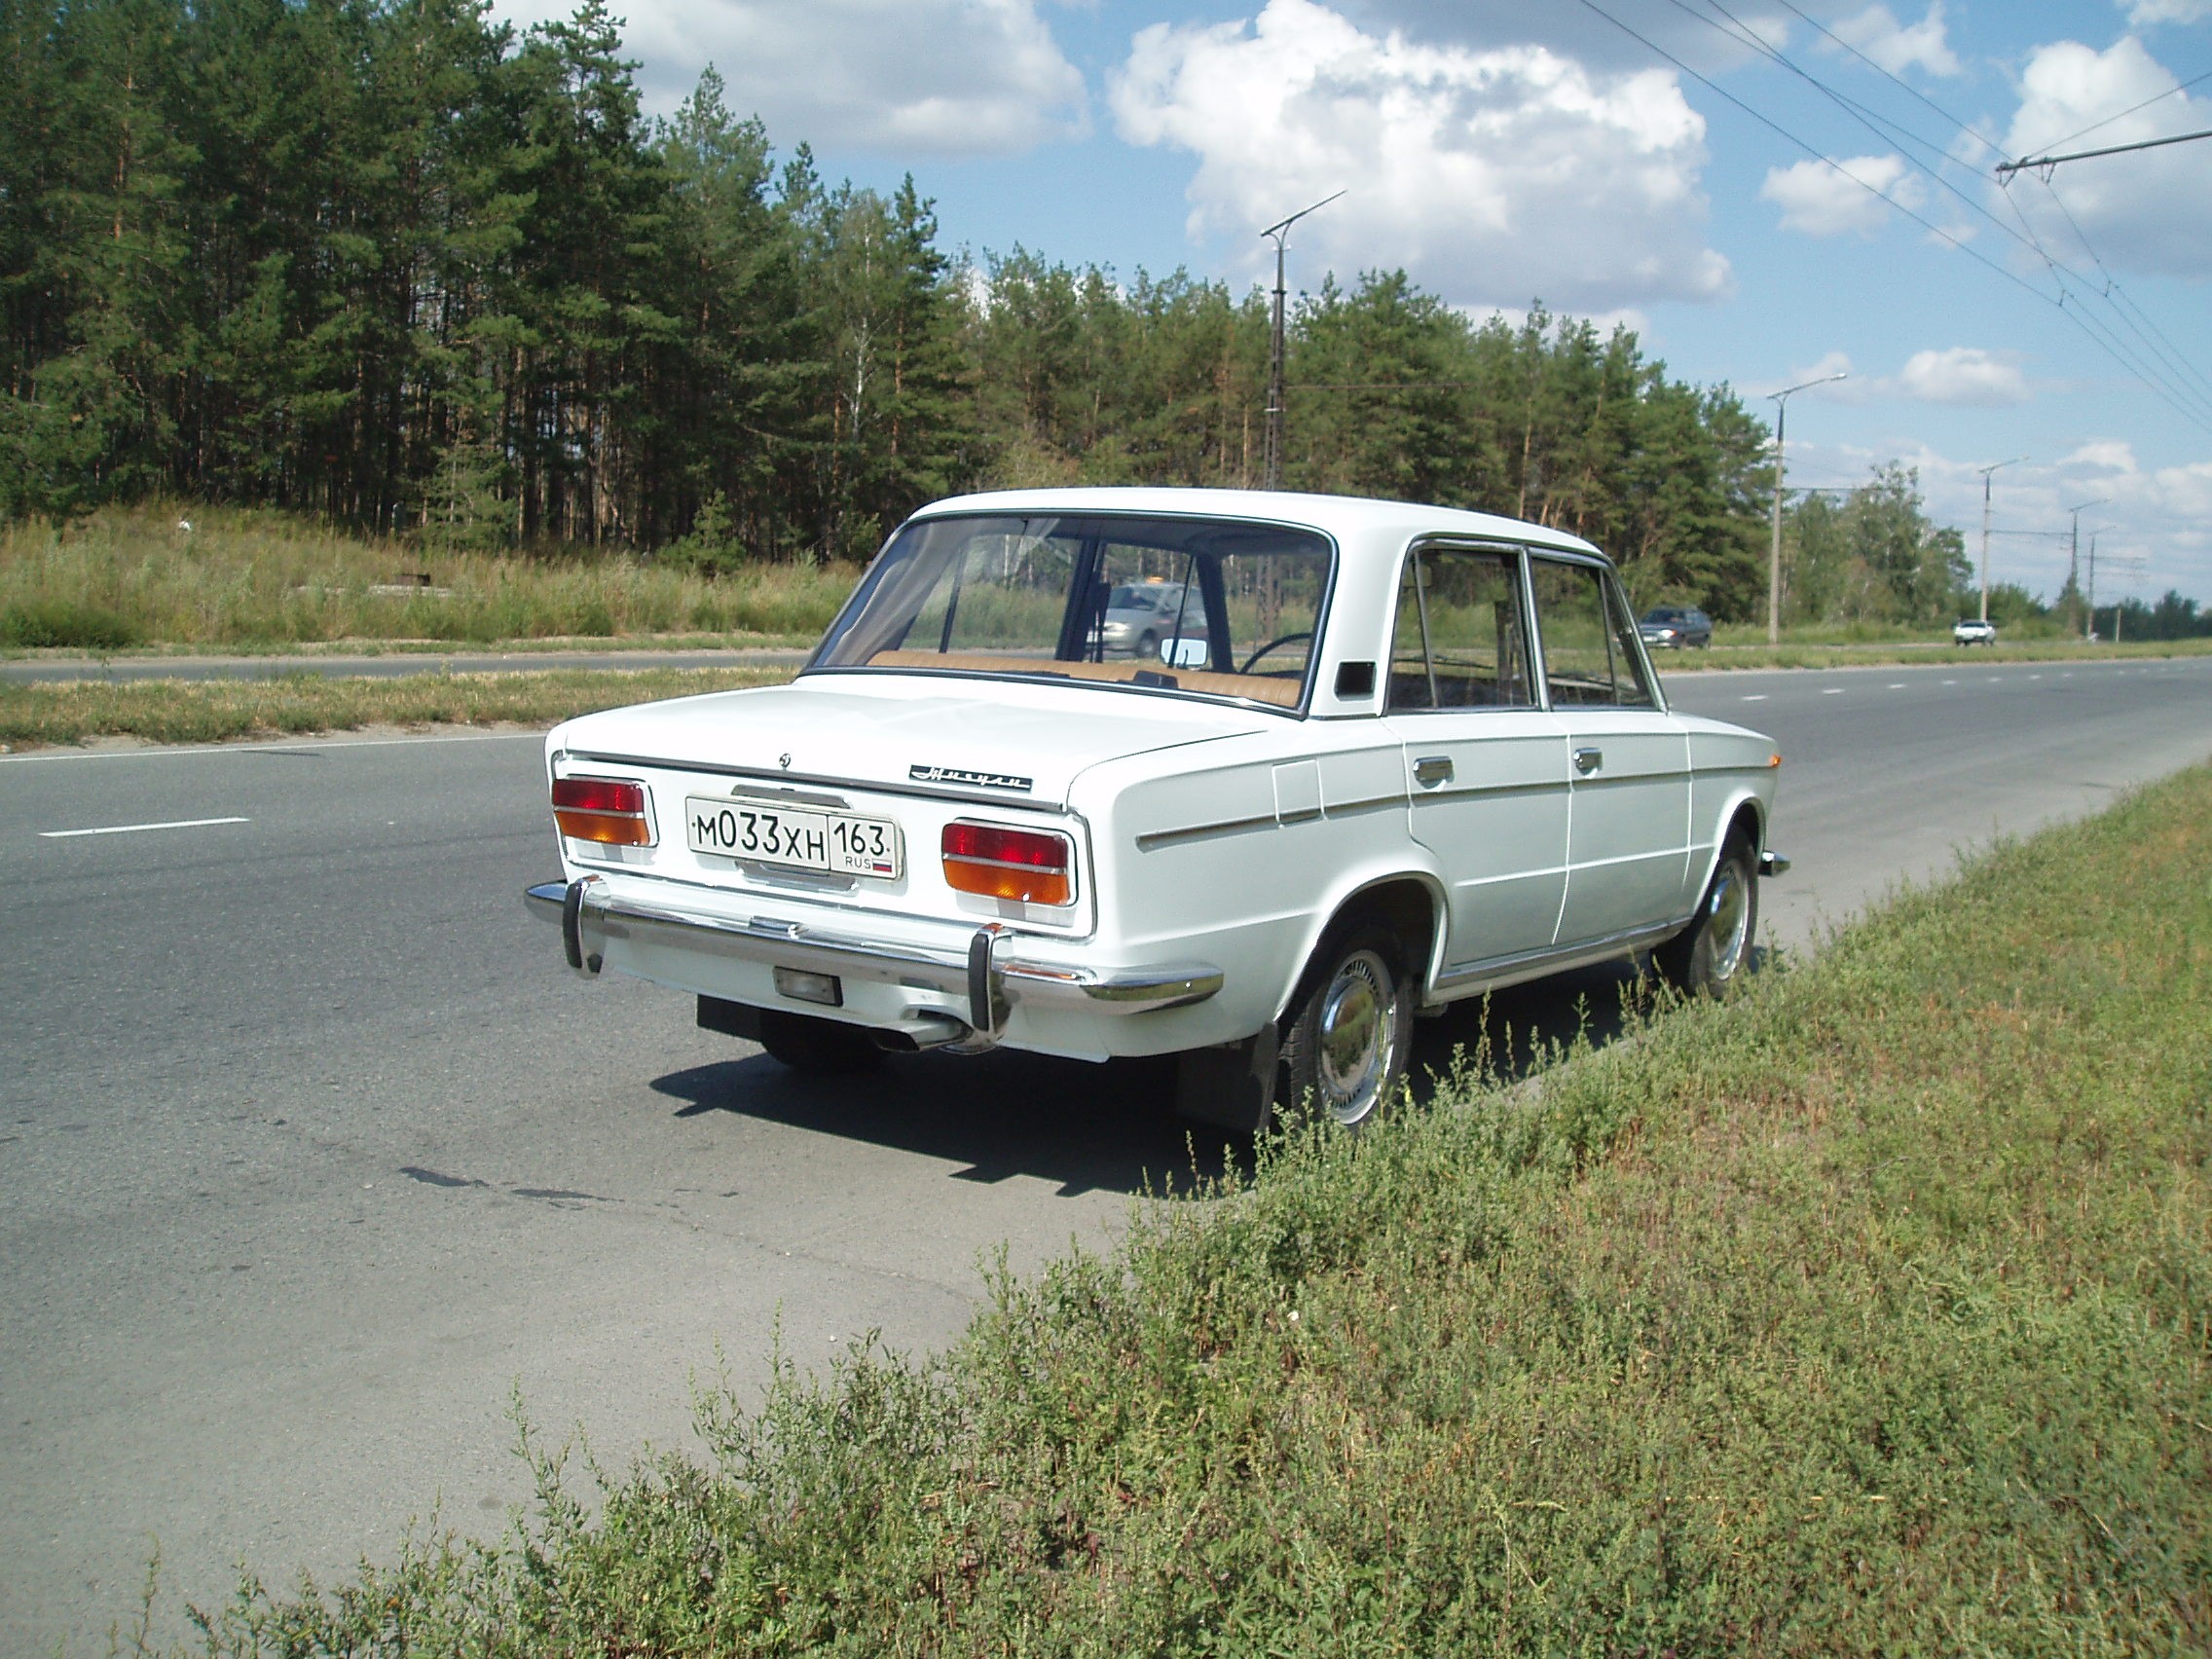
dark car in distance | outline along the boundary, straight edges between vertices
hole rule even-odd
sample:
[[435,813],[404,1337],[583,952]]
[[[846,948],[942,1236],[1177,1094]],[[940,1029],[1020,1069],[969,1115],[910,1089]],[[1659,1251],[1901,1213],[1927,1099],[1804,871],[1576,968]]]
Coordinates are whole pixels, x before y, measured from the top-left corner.
[[1645,645],[1656,648],[1708,647],[1712,644],[1713,626],[1710,616],[1694,607],[1661,606],[1649,610],[1638,625],[1640,634]]

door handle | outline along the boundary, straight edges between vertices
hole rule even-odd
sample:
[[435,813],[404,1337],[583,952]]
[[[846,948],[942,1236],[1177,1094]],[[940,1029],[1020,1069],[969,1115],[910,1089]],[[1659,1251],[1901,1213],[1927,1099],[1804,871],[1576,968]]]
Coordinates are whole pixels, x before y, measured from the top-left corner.
[[1448,756],[1428,756],[1419,758],[1415,761],[1414,770],[1417,781],[1424,786],[1433,786],[1451,781],[1454,776],[1454,764]]
[[1596,748],[1581,748],[1573,752],[1573,763],[1577,773],[1586,775],[1598,769],[1603,763],[1603,751]]

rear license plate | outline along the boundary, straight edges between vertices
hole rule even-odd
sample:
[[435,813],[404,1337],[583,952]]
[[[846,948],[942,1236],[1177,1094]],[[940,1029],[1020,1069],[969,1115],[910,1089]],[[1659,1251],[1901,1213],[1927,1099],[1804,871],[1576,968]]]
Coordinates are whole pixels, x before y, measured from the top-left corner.
[[898,825],[891,821],[806,810],[741,798],[686,796],[685,817],[687,844],[694,853],[717,855],[768,866],[897,881],[903,873],[902,840]]

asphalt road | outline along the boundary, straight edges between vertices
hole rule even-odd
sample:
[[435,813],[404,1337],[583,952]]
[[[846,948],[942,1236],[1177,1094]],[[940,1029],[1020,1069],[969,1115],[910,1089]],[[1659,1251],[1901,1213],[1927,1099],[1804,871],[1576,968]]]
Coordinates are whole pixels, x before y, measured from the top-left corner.
[[[0,866],[15,972],[0,1021],[0,1652],[102,1651],[109,1622],[129,1620],[155,1545],[166,1563],[158,1628],[178,1629],[181,1600],[220,1598],[238,1562],[279,1579],[388,1556],[407,1522],[490,1532],[529,1493],[506,1413],[513,1392],[556,1438],[580,1421],[607,1459],[686,1442],[688,1382],[722,1362],[741,1391],[760,1383],[777,1337],[793,1362],[819,1367],[868,1329],[899,1349],[940,1345],[961,1330],[1001,1241],[1018,1268],[1111,1235],[1134,1194],[1190,1167],[1160,1067],[915,1055],[864,1082],[804,1085],[743,1045],[695,1031],[685,1000],[634,983],[576,981],[517,896],[554,868],[533,737],[499,735],[0,757]],[[2100,806],[2129,785],[2212,756],[2212,658],[2169,662],[1709,675],[1670,682],[1679,704],[1769,730],[1787,756],[1774,840],[1797,867],[1764,889],[1767,923],[1784,948],[1804,948],[1899,877],[1939,872],[1960,848]],[[1609,984],[1604,973],[1535,989],[1500,1015],[1521,1024]],[[1439,1064],[1472,1027],[1462,1014],[1424,1026],[1419,1059]]]

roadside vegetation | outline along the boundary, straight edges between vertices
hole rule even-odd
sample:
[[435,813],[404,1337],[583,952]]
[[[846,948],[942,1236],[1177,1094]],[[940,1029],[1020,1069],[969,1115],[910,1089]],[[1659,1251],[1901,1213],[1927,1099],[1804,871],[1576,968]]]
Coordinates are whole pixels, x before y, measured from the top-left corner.
[[2212,1639],[2212,770],[2133,795],[2109,815],[1982,856],[1946,887],[1902,894],[1801,968],[1765,975],[1725,1005],[1637,1011],[1626,1042],[1558,1053],[1515,1080],[1470,1054],[1433,1103],[1358,1136],[1295,1134],[1196,1198],[1146,1204],[1111,1255],[1075,1254],[1033,1279],[1000,1273],[968,1336],[937,1359],[866,1351],[816,1377],[786,1363],[761,1400],[704,1390],[696,1454],[615,1474],[535,1444],[540,1504],[493,1545],[425,1536],[345,1586],[240,1596],[207,1614],[205,1652],[242,1654],[717,1654],[1981,1653],[2093,1655],[2203,1651]]
[[485,674],[427,673],[391,679],[327,678],[307,671],[267,680],[89,682],[20,685],[0,683],[0,749],[81,743],[97,738],[134,738],[157,743],[199,743],[394,725],[411,728],[513,722],[546,726],[570,717],[633,703],[774,682],[790,678],[788,669],[719,666],[707,669],[545,670]]
[[316,643],[376,641],[485,645],[520,641],[750,645],[814,644],[858,578],[856,567],[798,563],[752,566],[720,574],[684,561],[680,549],[652,559],[600,549],[535,556],[440,549],[339,532],[280,510],[155,504],[108,508],[64,523],[34,520],[0,525],[0,648],[70,647],[97,652],[166,646],[251,652]]

